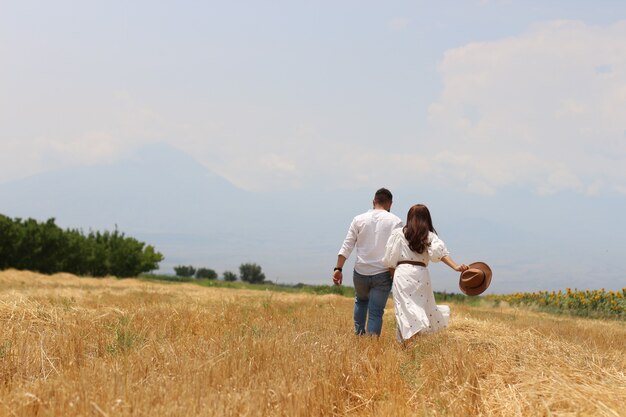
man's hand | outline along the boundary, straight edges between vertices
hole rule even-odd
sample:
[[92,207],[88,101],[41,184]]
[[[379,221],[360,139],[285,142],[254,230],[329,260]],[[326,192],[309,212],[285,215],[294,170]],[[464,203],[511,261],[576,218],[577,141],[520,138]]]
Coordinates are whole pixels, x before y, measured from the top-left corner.
[[338,286],[342,284],[343,277],[342,272],[342,271],[337,270],[333,272],[333,280],[334,284]]
[[338,286],[342,284],[343,277],[342,270],[343,267],[345,263],[346,259],[343,255],[338,255],[336,266],[334,269],[333,276],[333,280],[334,284]]

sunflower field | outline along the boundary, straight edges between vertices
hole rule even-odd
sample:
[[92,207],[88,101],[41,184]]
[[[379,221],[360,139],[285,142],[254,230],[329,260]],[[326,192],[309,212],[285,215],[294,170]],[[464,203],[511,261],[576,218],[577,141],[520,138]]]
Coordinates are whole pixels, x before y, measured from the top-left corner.
[[517,293],[505,295],[488,295],[483,298],[498,304],[505,302],[512,306],[527,306],[546,311],[566,313],[581,316],[626,319],[626,287],[619,291],[607,291],[603,288],[598,290],[580,290],[568,288],[564,291],[545,291]]

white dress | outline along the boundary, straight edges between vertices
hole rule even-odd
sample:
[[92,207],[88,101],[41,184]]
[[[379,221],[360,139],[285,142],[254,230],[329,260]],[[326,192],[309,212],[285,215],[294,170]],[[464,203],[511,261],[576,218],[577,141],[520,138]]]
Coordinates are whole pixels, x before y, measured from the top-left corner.
[[410,249],[402,228],[393,231],[387,243],[383,261],[386,267],[395,269],[392,288],[396,320],[400,339],[406,340],[418,333],[432,333],[447,327],[451,310],[445,305],[436,305],[428,268],[416,265],[406,264],[396,265],[401,261],[420,261],[427,265],[431,262],[438,262],[449,253],[443,241],[435,234],[430,231],[428,239],[430,244],[427,250],[422,253],[416,253]]

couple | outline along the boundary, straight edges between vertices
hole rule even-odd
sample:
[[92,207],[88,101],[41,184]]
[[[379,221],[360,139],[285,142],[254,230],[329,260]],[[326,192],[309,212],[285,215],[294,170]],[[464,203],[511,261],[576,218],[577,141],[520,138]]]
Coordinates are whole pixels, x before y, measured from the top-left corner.
[[443,262],[456,271],[461,272],[468,270],[468,265],[458,264],[450,257],[445,245],[437,236],[427,206],[417,204],[411,207],[407,217],[407,223],[404,227],[400,218],[390,212],[392,204],[392,195],[389,190],[382,188],[375,192],[373,203],[373,209],[354,218],[350,226],[345,240],[339,252],[337,263],[333,273],[333,280],[336,285],[341,285],[343,278],[342,267],[356,246],[356,259],[353,278],[356,295],[354,311],[355,330],[357,334],[380,335],[384,310],[389,293],[393,286],[393,296],[397,326],[397,339],[404,341],[419,333],[428,333],[437,331],[446,327],[449,319],[449,307],[436,305],[427,267],[429,262]]

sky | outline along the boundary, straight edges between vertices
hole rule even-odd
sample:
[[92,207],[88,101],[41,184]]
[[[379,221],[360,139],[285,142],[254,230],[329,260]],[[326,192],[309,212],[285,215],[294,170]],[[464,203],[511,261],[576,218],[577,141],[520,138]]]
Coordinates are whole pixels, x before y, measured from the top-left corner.
[[626,243],[614,235],[626,234],[618,216],[626,195],[626,3],[622,1],[388,1],[219,1],[26,1],[1,3],[0,24],[0,184],[42,173],[115,162],[152,143],[166,143],[194,157],[199,163],[246,191],[297,195],[309,191],[335,193],[357,189],[421,187],[440,190],[461,201],[466,198],[504,200],[517,191],[538,200],[549,198],[553,205],[579,203],[615,217],[614,229],[603,232],[625,250]]

